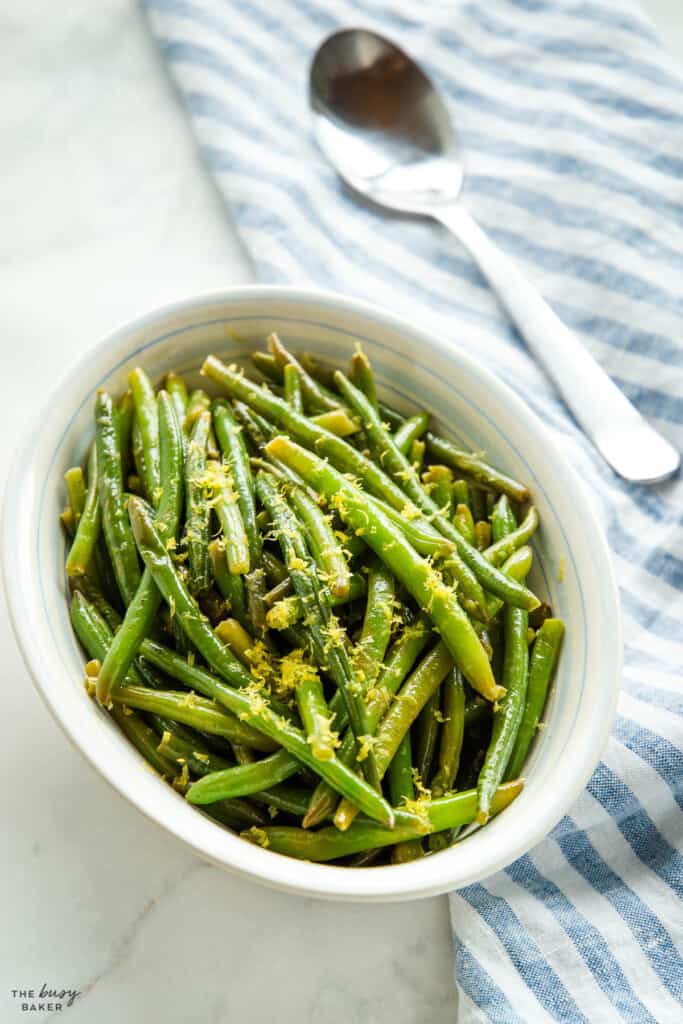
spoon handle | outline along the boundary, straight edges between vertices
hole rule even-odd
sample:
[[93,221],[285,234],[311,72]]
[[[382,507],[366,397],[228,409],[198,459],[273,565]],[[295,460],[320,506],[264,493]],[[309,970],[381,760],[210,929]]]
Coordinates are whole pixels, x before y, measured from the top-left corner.
[[547,372],[578,422],[606,460],[618,474],[630,481],[652,484],[674,474],[680,463],[680,456],[670,443],[648,424],[571,331],[567,328],[507,255],[495,245],[462,205],[455,204],[432,214],[453,232],[472,255],[526,342],[528,347]]

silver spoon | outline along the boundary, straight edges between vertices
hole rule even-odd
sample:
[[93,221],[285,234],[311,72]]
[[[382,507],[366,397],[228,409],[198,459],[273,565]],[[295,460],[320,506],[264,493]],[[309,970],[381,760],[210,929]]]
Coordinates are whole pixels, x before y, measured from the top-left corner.
[[446,225],[470,252],[537,359],[543,366],[581,426],[613,469],[627,480],[651,484],[673,475],[679,467],[680,454],[642,417],[509,258],[488,237],[458,200],[463,180],[463,156],[449,113],[434,85],[415,62],[387,39],[365,29],[340,30],[326,39],[315,54],[310,71],[310,100],[318,143],[343,180],[355,190],[385,208],[431,217]]

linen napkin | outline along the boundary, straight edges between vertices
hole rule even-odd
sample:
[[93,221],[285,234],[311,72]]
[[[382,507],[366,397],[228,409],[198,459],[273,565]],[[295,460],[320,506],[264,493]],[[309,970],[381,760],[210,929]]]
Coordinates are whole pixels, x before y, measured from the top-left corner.
[[464,250],[438,226],[368,210],[346,193],[314,144],[307,108],[307,67],[321,37],[341,26],[362,24],[388,34],[417,57],[442,89],[461,131],[467,162],[465,201],[482,224],[520,266],[636,405],[680,449],[683,433],[683,74],[632,0],[493,0],[459,3],[429,0],[144,0],[150,24],[190,118],[203,158],[221,190],[261,281],[311,283],[372,299],[473,350],[532,405],[588,485],[607,532],[620,582],[626,641],[625,671],[616,724],[607,750],[581,798],[548,838],[504,872],[450,895],[456,976],[462,1021],[504,1024],[683,1021],[683,692],[683,484],[678,480],[649,489],[629,485],[616,478],[591,447],[527,351]]

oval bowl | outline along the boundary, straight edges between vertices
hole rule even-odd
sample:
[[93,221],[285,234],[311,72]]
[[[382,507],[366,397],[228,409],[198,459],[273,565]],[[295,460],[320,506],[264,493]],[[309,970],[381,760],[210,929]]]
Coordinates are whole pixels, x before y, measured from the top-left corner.
[[[269,885],[309,896],[363,901],[398,900],[433,895],[480,880],[506,866],[540,841],[570,808],[599,760],[615,713],[621,666],[620,610],[610,559],[600,526],[576,476],[529,408],[507,387],[463,351],[378,308],[351,298],[300,288],[252,285],[189,298],[140,317],[113,332],[85,355],[61,381],[15,458],[4,501],[3,560],[7,599],[16,635],[37,689],[68,737],[107,781],[150,818],[213,863]],[[362,342],[375,367],[382,395],[400,408],[423,407],[434,414],[439,429],[470,448],[485,451],[493,463],[529,484],[541,515],[532,585],[567,623],[567,635],[545,717],[526,768],[527,785],[518,799],[487,827],[450,849],[413,863],[375,868],[353,869],[297,861],[257,847],[222,829],[147,770],[110,718],[85,696],[82,684],[84,657],[70,627],[64,566],[65,544],[57,518],[65,502],[63,471],[83,459],[92,434],[92,402],[97,387],[123,392],[129,370],[138,363],[156,380],[170,369],[193,373],[211,350],[230,360],[243,360],[274,329],[294,348],[306,348],[332,360],[346,361],[355,341]]]

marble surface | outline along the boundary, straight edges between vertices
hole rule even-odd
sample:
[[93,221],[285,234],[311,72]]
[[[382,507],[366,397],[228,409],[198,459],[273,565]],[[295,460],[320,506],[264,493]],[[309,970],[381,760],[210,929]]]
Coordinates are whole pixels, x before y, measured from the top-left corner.
[[[59,1013],[24,1014],[12,990],[79,989],[68,1020],[106,1024],[164,1020],[168,1024],[272,1020],[323,1021],[327,1024],[415,1024],[456,1019],[446,899],[370,907],[318,903],[274,893],[211,868],[145,819],[107,786],[65,740],[34,692],[11,635],[4,600],[0,598],[0,644],[3,692],[1,897],[4,927],[0,931],[0,1020],[50,1019]],[[0,405],[0,477],[3,481],[13,445],[41,400],[72,360],[105,331],[138,312],[185,293],[250,280],[250,268],[218,197],[200,166],[184,121],[132,0],[72,0],[48,6],[43,0],[5,0],[0,18],[0,66],[4,71],[0,114],[0,261],[2,272],[4,401]],[[683,55],[683,20],[679,0],[648,0],[670,43]]]

